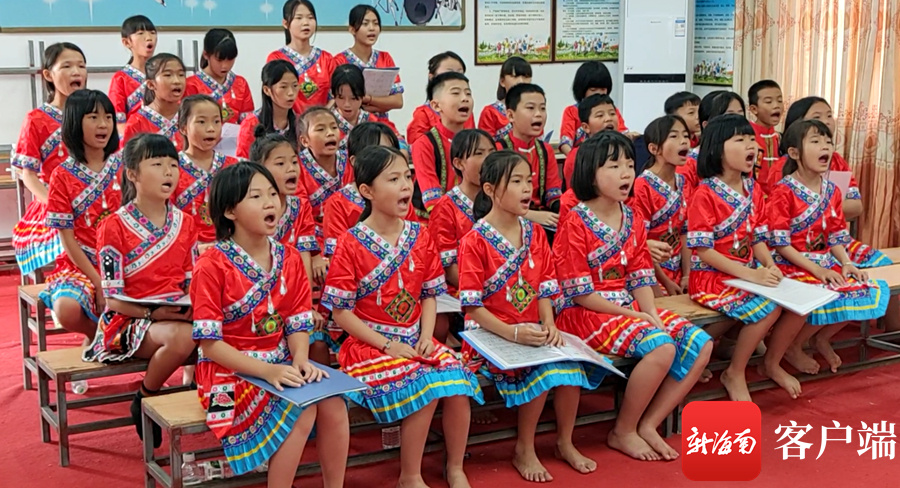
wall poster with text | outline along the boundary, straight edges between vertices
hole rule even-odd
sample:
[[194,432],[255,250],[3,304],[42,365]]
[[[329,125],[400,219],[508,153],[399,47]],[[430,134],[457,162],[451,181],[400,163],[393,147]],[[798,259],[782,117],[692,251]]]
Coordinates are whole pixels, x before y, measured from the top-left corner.
[[699,85],[732,86],[734,73],[734,30],[735,0],[696,0],[695,12],[693,58],[693,83]]

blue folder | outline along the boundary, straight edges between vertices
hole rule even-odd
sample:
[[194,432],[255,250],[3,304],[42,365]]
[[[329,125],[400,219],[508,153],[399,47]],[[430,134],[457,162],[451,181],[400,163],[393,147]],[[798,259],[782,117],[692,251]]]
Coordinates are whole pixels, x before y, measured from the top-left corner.
[[310,361],[315,365],[329,374],[329,378],[324,378],[319,382],[306,384],[300,387],[284,387],[284,391],[279,391],[272,385],[263,379],[242,374],[236,375],[252,384],[288,401],[303,407],[313,404],[330,397],[367,389],[368,385],[338,370]]

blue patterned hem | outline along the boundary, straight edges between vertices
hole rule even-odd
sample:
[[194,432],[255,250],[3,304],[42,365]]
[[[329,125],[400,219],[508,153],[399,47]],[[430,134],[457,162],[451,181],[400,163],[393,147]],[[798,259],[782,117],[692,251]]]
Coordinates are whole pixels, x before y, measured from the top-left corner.
[[744,299],[737,303],[732,303],[722,307],[713,307],[708,304],[705,305],[727,316],[741,321],[746,324],[750,324],[759,322],[777,309],[778,305],[764,297],[748,293]]
[[702,328],[691,325],[684,325],[673,339],[665,330],[657,329],[647,334],[636,347],[633,356],[642,358],[654,350],[666,344],[673,344],[676,349],[676,354],[669,370],[669,375],[678,381],[683,379],[694,365],[704,345],[712,339]]
[[53,263],[59,255],[65,253],[61,241],[56,231],[51,229],[54,235],[49,242],[41,246],[30,243],[23,247],[15,249],[15,257],[22,274],[28,274]]
[[514,371],[515,376],[501,372],[497,373],[485,372],[486,376],[494,380],[497,390],[505,401],[507,409],[529,403],[541,395],[559,386],[575,386],[587,389],[595,389],[606,375],[600,373],[606,371],[597,367],[592,369],[590,378],[581,363],[570,361],[554,362]]
[[873,268],[893,265],[893,262],[887,256],[877,249],[870,248],[870,251],[865,255],[865,259],[857,263],[857,267],[862,268]]
[[48,309],[53,310],[53,303],[61,298],[69,298],[75,300],[80,306],[85,315],[93,322],[97,322],[100,320],[93,311],[93,306],[95,298],[93,294],[88,295],[83,288],[69,281],[52,281],[44,290],[40,292],[39,297]]
[[235,475],[240,475],[251,471],[270,459],[277,451],[287,438],[303,411],[301,407],[279,398],[274,397],[270,400],[274,406],[264,424],[248,439],[239,444],[231,445],[226,444],[227,436],[223,439],[222,444],[228,462]]
[[885,315],[890,297],[889,287],[886,281],[876,280],[877,287],[871,287],[864,291],[844,293],[837,299],[813,311],[808,317],[807,322],[815,326],[821,326],[835,324],[850,321],[862,321],[880,318]]
[[437,399],[461,395],[471,397],[479,404],[484,404],[483,395],[476,376],[460,365],[440,370],[432,369],[423,373],[415,380],[409,383],[400,389],[377,395],[368,394],[372,389],[361,392],[353,392],[346,394],[347,398],[356,403],[369,409],[378,423],[391,423],[399,421],[418,411]]
[[337,354],[339,353],[341,345],[333,339],[329,333],[325,331],[315,331],[310,333],[309,340],[309,344],[311,345],[315,342],[319,341],[324,342],[332,353]]

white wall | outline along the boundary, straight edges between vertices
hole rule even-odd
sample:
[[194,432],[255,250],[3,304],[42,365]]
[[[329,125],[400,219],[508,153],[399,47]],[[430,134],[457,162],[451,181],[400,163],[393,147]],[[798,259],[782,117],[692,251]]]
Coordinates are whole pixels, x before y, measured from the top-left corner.
[[[432,55],[445,50],[454,50],[466,61],[475,99],[476,117],[480,108],[494,101],[500,66],[474,66],[475,32],[474,0],[466,2],[466,25],[463,31],[429,32],[384,32],[376,47],[391,53],[401,69],[401,76],[406,89],[404,109],[392,112],[392,118],[403,133],[414,109],[423,102],[427,80],[427,61]],[[85,51],[90,66],[122,66],[128,58],[128,52],[122,47],[118,33],[102,32],[98,33],[27,34],[0,34],[0,67],[20,67],[28,65],[27,40],[44,41],[46,45],[64,40],[76,43]],[[571,92],[571,85],[578,63],[566,64],[535,65],[533,80],[547,91],[549,124],[547,130],[554,130],[553,140],[558,139],[558,128],[564,108],[574,102]],[[284,40],[282,31],[265,32],[236,32],[240,54],[233,70],[248,79],[258,102],[259,72],[268,53],[282,46]],[[0,119],[0,144],[15,142],[22,118],[31,108],[30,85],[26,76],[0,76],[0,97],[3,110]],[[178,39],[184,41],[185,63],[191,64],[192,40],[202,41],[203,32],[161,32],[157,52],[168,51],[175,52]],[[315,45],[333,53],[341,52],[352,44],[351,34],[343,32],[320,32],[315,39]],[[91,74],[88,87],[104,90],[108,88],[110,75]],[[613,97],[620,105],[627,123],[627,101],[621,101],[621,83],[614,83]],[[614,81],[619,79],[617,63],[607,63]]]

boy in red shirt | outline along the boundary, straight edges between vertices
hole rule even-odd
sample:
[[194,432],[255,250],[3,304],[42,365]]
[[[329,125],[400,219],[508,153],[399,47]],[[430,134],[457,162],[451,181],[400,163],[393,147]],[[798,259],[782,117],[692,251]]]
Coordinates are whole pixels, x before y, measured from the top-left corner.
[[757,120],[751,123],[756,134],[756,139],[760,149],[760,153],[755,170],[754,175],[763,190],[764,194],[768,194],[769,168],[777,162],[780,157],[779,151],[780,135],[774,128],[780,123],[784,108],[783,95],[780,86],[774,80],[762,80],[753,84],[748,91],[749,110]]
[[[580,130],[586,135],[585,140],[597,133],[606,130],[618,130],[618,111],[612,98],[607,95],[596,94],[583,99],[578,106],[578,114],[581,125]],[[578,147],[574,147],[566,157],[563,172],[567,187],[571,188],[571,180],[574,169]]]
[[432,94],[431,107],[440,114],[440,122],[412,144],[412,158],[415,177],[415,186],[413,203],[420,221],[427,221],[431,209],[440,198],[457,184],[457,177],[451,167],[450,154],[452,138],[463,129],[472,112],[473,100],[469,82],[465,75],[457,72],[447,72],[437,76],[430,81],[428,90]]
[[508,91],[505,101],[507,116],[511,125],[511,131],[498,140],[497,145],[498,149],[510,149],[518,152],[531,162],[534,186],[530,212],[526,213],[526,218],[545,227],[551,233],[557,226],[561,193],[561,182],[553,150],[546,142],[538,138],[543,132],[547,117],[545,93],[539,85],[523,83],[513,87]]

